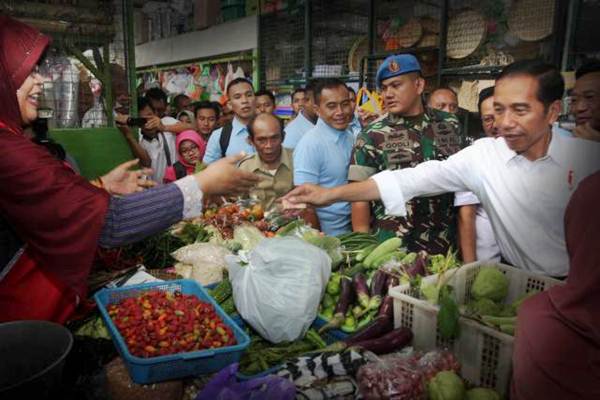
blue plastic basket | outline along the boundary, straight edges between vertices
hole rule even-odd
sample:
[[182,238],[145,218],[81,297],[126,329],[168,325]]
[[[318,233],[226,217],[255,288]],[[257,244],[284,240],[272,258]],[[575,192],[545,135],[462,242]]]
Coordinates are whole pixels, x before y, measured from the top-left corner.
[[[345,332],[340,329],[333,329],[326,331],[326,333],[327,337],[331,337],[338,341],[345,340],[350,334]],[[319,329],[328,322],[328,321],[319,316],[317,316],[313,323],[312,327],[318,330]]]
[[[111,336],[129,371],[132,380],[139,384],[145,384],[216,372],[229,365],[238,361],[250,342],[248,335],[223,311],[201,286],[194,281],[185,279],[166,282],[156,282],[111,289],[104,289],[96,293],[94,297]],[[148,290],[176,291],[197,296],[200,300],[212,304],[223,322],[233,330],[237,342],[235,346],[146,358],[137,357],[130,353],[122,337],[107,312],[107,306],[123,299],[136,296]]]

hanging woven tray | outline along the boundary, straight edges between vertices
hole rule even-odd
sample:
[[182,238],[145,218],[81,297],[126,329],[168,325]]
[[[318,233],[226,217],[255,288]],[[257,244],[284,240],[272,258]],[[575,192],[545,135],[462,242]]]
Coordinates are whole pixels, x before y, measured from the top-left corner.
[[360,65],[362,58],[368,55],[368,38],[365,36],[357,39],[352,46],[349,52],[348,57],[348,67],[350,72],[360,72]]
[[524,41],[538,41],[543,39],[552,34],[555,11],[555,0],[520,0],[514,2],[509,14],[508,21],[508,26],[511,32]]
[[415,18],[411,18],[407,23],[400,27],[397,32],[395,36],[396,40],[400,47],[405,48],[409,48],[414,46],[421,38],[423,34],[423,28],[419,20]]
[[459,13],[450,19],[448,24],[447,45],[446,49],[447,57],[454,59],[460,59],[465,58],[474,53],[485,40],[486,32],[486,22],[482,15],[472,10],[467,10]]

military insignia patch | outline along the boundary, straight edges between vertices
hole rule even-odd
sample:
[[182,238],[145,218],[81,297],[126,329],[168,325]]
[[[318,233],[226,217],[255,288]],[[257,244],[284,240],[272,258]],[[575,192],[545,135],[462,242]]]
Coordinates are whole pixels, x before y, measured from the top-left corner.
[[394,73],[399,71],[400,70],[400,66],[395,60],[391,60],[389,63],[388,68],[390,72]]

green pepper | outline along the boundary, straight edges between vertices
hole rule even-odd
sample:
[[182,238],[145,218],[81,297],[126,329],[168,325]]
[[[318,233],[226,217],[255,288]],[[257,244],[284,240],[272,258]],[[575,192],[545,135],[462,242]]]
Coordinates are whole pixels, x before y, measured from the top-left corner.
[[327,285],[326,290],[327,293],[333,296],[339,294],[340,292],[340,284],[342,276],[339,274],[333,274]]

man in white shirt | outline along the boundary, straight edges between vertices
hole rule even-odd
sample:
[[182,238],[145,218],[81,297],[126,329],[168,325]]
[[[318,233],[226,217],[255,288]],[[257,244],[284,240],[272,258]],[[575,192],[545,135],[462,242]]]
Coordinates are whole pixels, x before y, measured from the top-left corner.
[[311,81],[306,85],[304,93],[305,95],[303,103],[303,107],[298,114],[285,128],[285,138],[283,144],[284,148],[294,149],[304,134],[314,128],[318,118],[318,116],[315,110],[314,91],[313,83]]
[[146,120],[145,124],[141,127],[139,136],[133,133],[129,126],[123,125],[118,126],[125,138],[135,158],[139,158],[141,167],[151,168],[153,171],[152,180],[162,184],[166,168],[177,161],[177,154],[175,140],[175,135],[166,131],[162,121],[156,114],[154,109],[147,98],[143,97],[138,100],[138,115]]
[[[459,192],[455,194],[454,206],[459,207],[458,220],[459,235],[458,240],[463,262],[468,263],[480,260],[500,261],[501,256],[489,218],[487,214],[481,205],[477,196],[470,192]],[[478,108],[482,122],[482,127],[486,136],[494,138],[498,137],[499,132],[494,123],[494,108],[493,99],[494,87],[489,87],[482,90],[479,96]]]
[[292,205],[304,203],[320,206],[339,201],[367,201],[381,199],[389,214],[406,215],[405,202],[413,197],[469,190],[478,197],[489,216],[502,254],[512,264],[534,273],[564,278],[568,273],[568,260],[563,226],[564,212],[569,199],[581,180],[599,170],[600,144],[553,135],[550,128],[560,113],[564,82],[558,70],[535,59],[513,63],[505,68],[496,82],[494,94],[495,122],[500,132],[500,138],[483,138],[445,160],[424,162],[414,168],[382,172],[365,181],[332,188],[324,188],[314,185],[301,185],[283,198]]

